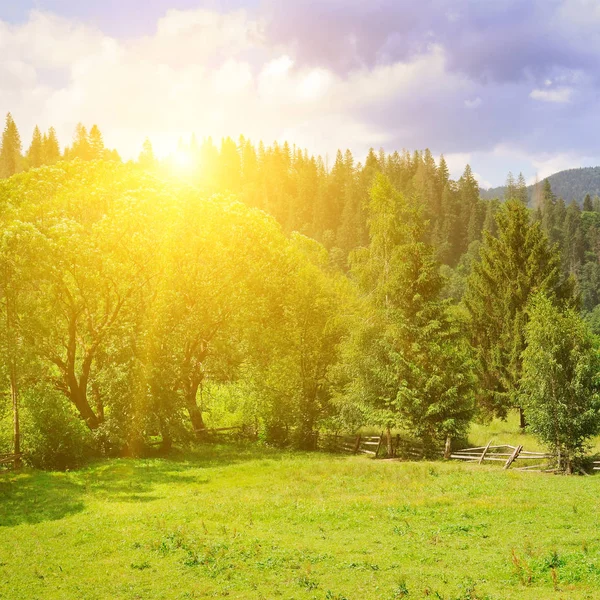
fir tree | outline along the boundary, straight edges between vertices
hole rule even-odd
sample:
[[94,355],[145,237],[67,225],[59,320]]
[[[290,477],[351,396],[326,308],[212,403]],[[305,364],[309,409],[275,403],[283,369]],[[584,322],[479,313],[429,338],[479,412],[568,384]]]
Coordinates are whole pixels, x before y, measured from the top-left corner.
[[527,205],[528,203],[528,192],[526,182],[522,172],[520,172],[516,184],[515,193],[515,197],[522,202]]
[[15,122],[12,117],[11,113],[7,113],[5,128],[2,137],[2,143],[0,147],[0,177],[7,178],[17,173],[21,170],[22,156],[22,148],[21,139]]
[[369,214],[370,246],[354,254],[353,270],[375,313],[357,332],[351,368],[356,376],[349,385],[350,393],[362,398],[368,398],[376,420],[389,427],[394,424],[403,426],[428,443],[464,433],[472,414],[473,379],[468,349],[448,315],[447,306],[439,297],[443,283],[432,247],[422,241],[425,225],[418,207],[411,204],[392,186],[388,178],[379,173],[376,177],[370,193]]
[[27,160],[29,168],[39,168],[43,163],[43,142],[41,133],[39,128],[36,124],[33,134],[32,141],[27,153]]
[[509,408],[519,405],[517,393],[522,372],[522,362],[521,355],[525,347],[524,328],[528,320],[527,304],[533,293],[540,291],[557,301],[571,299],[573,282],[562,280],[558,250],[549,246],[547,237],[541,229],[539,223],[531,223],[527,208],[519,200],[510,200],[496,214],[497,236],[486,232],[480,251],[480,259],[474,263],[465,294],[464,302],[470,318],[471,337],[472,343],[478,354],[483,386],[479,399],[483,406],[492,413],[504,417]]
[[43,164],[51,165],[59,161],[61,156],[59,143],[55,129],[51,126],[43,140]]
[[91,129],[89,133],[88,139],[89,147],[89,155],[91,159],[100,159],[104,157],[105,146],[104,145],[103,137],[97,125],[94,124]]
[[143,144],[143,147],[138,159],[139,165],[147,169],[151,169],[155,167],[157,162],[154,153],[152,145],[149,139],[147,137]]

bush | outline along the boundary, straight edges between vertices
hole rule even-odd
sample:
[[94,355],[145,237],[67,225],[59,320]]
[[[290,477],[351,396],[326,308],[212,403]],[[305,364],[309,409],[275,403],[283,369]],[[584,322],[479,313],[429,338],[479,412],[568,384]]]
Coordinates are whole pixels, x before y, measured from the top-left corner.
[[33,467],[51,470],[62,470],[74,468],[82,464],[88,458],[95,454],[93,436],[81,419],[76,418],[73,409],[59,393],[47,388],[39,387],[28,390],[22,399],[22,430],[23,450],[25,461]]

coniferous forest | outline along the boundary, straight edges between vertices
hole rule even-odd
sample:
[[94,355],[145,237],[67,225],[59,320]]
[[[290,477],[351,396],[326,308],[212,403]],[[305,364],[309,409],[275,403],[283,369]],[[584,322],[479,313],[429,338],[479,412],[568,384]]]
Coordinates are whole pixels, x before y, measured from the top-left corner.
[[[100,128],[78,125],[71,145],[61,150],[54,129],[42,134],[37,127],[27,148],[8,114],[0,148],[1,245],[0,250],[1,336],[3,401],[0,407],[0,450],[19,453],[34,466],[66,468],[94,456],[140,455],[157,443],[164,450],[201,441],[207,426],[240,425],[250,435],[272,445],[311,449],[319,432],[353,432],[365,426],[400,431],[434,448],[448,439],[464,440],[470,424],[519,409],[523,420],[571,466],[600,424],[596,379],[598,354],[595,334],[600,332],[600,203],[587,196],[582,208],[555,196],[547,179],[536,186],[530,202],[524,178],[508,175],[504,198],[483,200],[469,164],[458,180],[451,180],[443,155],[436,160],[429,150],[387,153],[371,150],[363,163],[341,149],[334,158],[314,156],[288,142],[267,146],[243,138],[181,142],[176,155],[159,161],[147,140],[137,161],[122,162],[116,151],[105,148]],[[576,350],[558,349],[541,331],[561,337],[560,327],[576,330]],[[542,353],[556,369],[534,367]]]

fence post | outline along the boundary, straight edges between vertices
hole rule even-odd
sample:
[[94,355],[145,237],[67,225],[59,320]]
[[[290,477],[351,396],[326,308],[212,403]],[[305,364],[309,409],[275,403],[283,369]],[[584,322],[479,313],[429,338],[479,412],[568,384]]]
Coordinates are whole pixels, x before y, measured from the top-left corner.
[[480,458],[478,462],[478,464],[481,464],[483,461],[491,444],[491,441],[493,440],[490,440],[484,449]]
[[516,460],[518,456],[523,448],[523,446],[522,445],[518,445],[515,449],[515,450],[504,466],[504,470],[508,469],[514,460]]
[[446,460],[450,459],[451,453],[452,443],[452,439],[450,435],[448,435],[446,439],[444,451],[444,459]]
[[356,439],[354,448],[353,452],[355,455],[358,451],[360,446],[361,439],[361,435],[359,434],[358,434]]
[[376,449],[374,458],[377,458],[382,442],[383,438],[383,434],[384,432],[382,430],[379,440],[379,442]]

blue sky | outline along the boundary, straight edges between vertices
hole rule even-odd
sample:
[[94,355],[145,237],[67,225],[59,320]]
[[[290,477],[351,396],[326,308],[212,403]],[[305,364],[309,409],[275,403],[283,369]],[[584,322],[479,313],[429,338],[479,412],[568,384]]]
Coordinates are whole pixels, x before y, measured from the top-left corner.
[[108,143],[116,146],[124,156],[135,156],[147,135],[163,155],[174,148],[179,138],[194,132],[199,136],[243,135],[267,141],[286,138],[317,153],[333,153],[338,146],[350,147],[360,159],[370,147],[392,149],[429,147],[435,154],[445,153],[456,176],[468,161],[484,186],[502,184],[508,171],[523,172],[529,180],[566,168],[600,164],[596,125],[600,118],[600,0],[228,0],[224,1],[172,0],[22,0],[0,4],[0,112],[12,111],[26,141],[36,123],[45,128],[54,125],[63,141],[68,141],[77,122],[98,123]]

